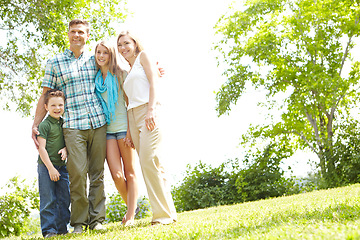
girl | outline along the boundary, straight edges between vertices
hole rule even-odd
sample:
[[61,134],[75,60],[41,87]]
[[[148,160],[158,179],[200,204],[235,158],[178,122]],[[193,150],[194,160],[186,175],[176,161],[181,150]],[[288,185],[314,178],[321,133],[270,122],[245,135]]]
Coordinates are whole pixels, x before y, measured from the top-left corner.
[[129,145],[130,133],[128,129],[128,124],[127,113],[122,88],[123,79],[126,77],[126,72],[121,69],[114,48],[107,41],[102,41],[95,47],[95,55],[96,63],[99,69],[95,79],[96,89],[96,93],[100,99],[105,113],[108,126],[107,127],[106,159],[114,182],[117,189],[127,206],[127,212],[122,221],[125,226],[130,226],[134,224],[135,211],[139,212],[136,208],[138,193],[137,179],[135,174],[134,163],[134,151]]
[[159,76],[157,68],[150,61],[146,53],[137,38],[127,31],[120,33],[117,40],[118,50],[130,65],[131,69],[125,80],[123,87],[128,99],[128,113],[129,127],[132,140],[139,157],[142,171],[147,189],[151,207],[153,214],[152,224],[170,224],[177,220],[176,213],[170,190],[166,184],[166,180],[164,176],[164,169],[161,163],[163,159],[161,155],[161,127],[158,123],[158,106],[156,98],[156,89],[155,82]]

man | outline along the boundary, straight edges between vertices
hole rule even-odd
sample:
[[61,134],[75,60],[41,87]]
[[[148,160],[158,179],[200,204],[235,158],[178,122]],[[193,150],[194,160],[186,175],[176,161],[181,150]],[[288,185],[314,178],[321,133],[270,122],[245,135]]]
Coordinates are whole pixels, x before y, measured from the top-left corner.
[[[36,110],[34,122],[32,128],[32,136],[36,146],[38,147],[38,142],[36,138],[38,125],[46,115],[46,111],[44,107],[44,94],[50,89],[58,89],[64,92],[66,97],[66,102],[63,128],[65,141],[68,152],[67,168],[68,168],[70,182],[71,212],[70,224],[74,227],[73,233],[82,233],[84,229],[88,227],[94,230],[103,230],[102,223],[105,219],[104,167],[104,163],[106,152],[106,122],[102,107],[95,93],[95,84],[96,68],[94,56],[86,53],[85,48],[86,42],[89,38],[89,32],[90,26],[86,20],[76,19],[69,22],[68,36],[70,44],[70,48],[50,59],[47,63],[44,79],[42,84],[43,92],[38,102]],[[89,176],[89,192],[87,195],[87,176]]]

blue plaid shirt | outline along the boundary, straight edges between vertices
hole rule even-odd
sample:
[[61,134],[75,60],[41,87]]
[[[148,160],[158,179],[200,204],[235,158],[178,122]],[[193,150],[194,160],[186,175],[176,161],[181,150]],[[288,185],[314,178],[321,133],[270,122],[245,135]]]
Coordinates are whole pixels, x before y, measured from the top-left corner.
[[58,89],[64,92],[66,99],[64,117],[64,123],[63,128],[68,128],[81,130],[85,130],[93,128],[96,129],[106,124],[105,116],[100,102],[95,92],[95,78],[97,71],[97,69],[94,56],[86,53],[83,53],[79,58],[75,58],[74,54],[68,48],[61,54],[59,54],[47,61],[45,75],[42,83],[42,87],[47,87],[53,89]]

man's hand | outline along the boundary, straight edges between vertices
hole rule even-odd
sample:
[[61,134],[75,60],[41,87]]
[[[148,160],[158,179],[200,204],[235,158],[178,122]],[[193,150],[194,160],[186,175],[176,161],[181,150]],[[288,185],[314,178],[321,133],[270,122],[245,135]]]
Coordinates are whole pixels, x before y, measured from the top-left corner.
[[37,135],[38,135],[40,134],[38,130],[37,126],[33,126],[32,129],[32,138],[37,149],[39,148],[39,143],[37,139]]

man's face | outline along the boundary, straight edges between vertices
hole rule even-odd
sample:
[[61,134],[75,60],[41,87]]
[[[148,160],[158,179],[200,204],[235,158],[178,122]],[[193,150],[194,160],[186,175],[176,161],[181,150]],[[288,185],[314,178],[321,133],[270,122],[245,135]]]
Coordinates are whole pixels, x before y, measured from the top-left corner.
[[77,25],[72,25],[69,29],[68,36],[70,44],[70,48],[77,47],[83,47],[86,43],[89,37],[89,34],[85,25],[83,24],[75,24]]

